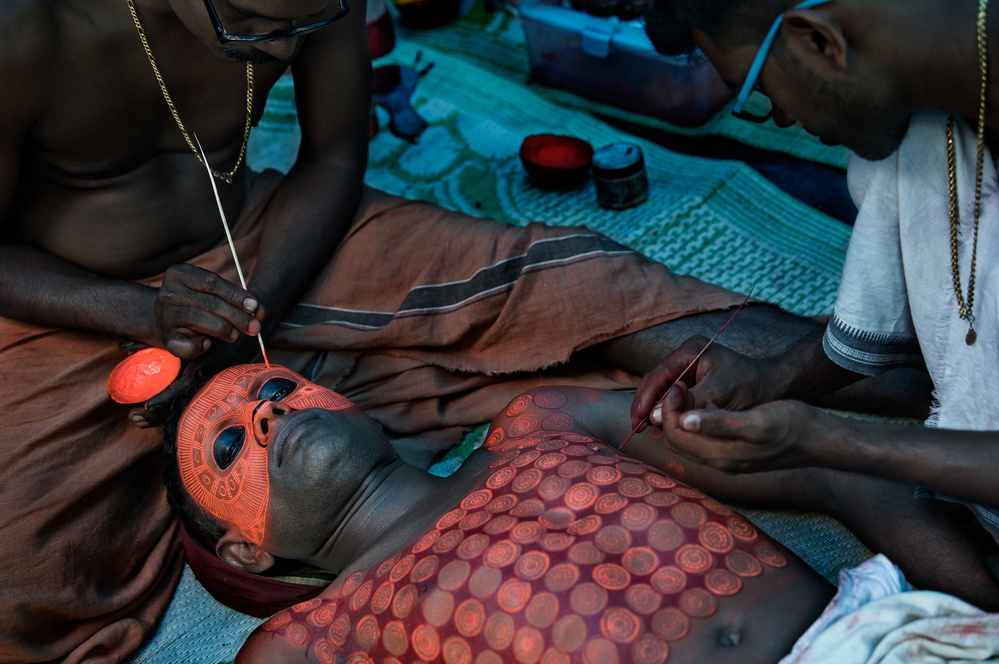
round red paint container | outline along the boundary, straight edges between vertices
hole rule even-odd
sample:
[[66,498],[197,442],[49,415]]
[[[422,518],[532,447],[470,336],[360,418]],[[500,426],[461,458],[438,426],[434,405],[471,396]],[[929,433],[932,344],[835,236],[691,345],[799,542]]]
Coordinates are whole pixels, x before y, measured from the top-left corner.
[[577,186],[585,180],[589,172],[593,149],[589,143],[574,137],[552,134],[537,134],[525,137],[520,149],[520,157],[525,169],[535,183],[543,187],[560,188],[568,188]]
[[[387,54],[394,48],[396,41],[394,23],[388,8],[382,3],[380,12],[373,17],[369,16],[366,22],[368,44],[372,61]],[[370,14],[373,3],[368,4]]]

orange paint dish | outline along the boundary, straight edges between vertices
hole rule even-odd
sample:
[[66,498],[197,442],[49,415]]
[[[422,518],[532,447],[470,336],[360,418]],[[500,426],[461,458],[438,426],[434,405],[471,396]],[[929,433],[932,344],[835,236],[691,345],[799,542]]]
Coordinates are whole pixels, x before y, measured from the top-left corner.
[[109,377],[107,384],[107,392],[116,403],[131,404],[143,403],[168,387],[176,378],[180,371],[180,359],[165,350],[157,348],[147,348],[130,355],[118,364]]

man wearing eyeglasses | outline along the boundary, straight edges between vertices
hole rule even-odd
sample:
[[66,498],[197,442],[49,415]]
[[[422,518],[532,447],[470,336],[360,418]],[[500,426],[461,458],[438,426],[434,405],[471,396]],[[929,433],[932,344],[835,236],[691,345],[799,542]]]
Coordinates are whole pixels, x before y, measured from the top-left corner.
[[[599,343],[616,364],[639,376],[691,332],[716,331],[741,296],[680,276],[584,229],[513,228],[364,189],[371,94],[363,2],[349,0],[42,0],[0,3],[0,216],[0,401],[5,405],[0,442],[0,661],[120,661],[153,631],[182,569],[175,522],[167,509],[160,479],[159,410],[191,377],[254,358],[261,332],[272,359],[337,386],[399,437],[443,431],[449,444],[465,426],[488,421],[512,396],[538,381],[535,370],[565,362],[576,350]],[[289,174],[251,173],[244,162],[248,129],[260,118],[268,91],[290,65],[304,142]],[[181,380],[134,411],[108,400],[104,382],[123,355],[120,341],[168,349],[187,361]],[[760,305],[740,314],[740,330],[768,328],[785,334],[758,335],[757,350],[770,350],[811,325]],[[212,172],[251,290],[240,288],[203,161]],[[578,381],[612,388],[621,373],[580,374]]]
[[[826,142],[845,145],[854,152],[849,165],[849,185],[859,210],[832,319],[824,333],[810,334],[779,356],[754,361],[717,345],[709,349],[661,409],[653,403],[704,345],[704,339],[690,339],[643,379],[632,408],[634,423],[649,421],[664,428],[670,449],[734,473],[811,466],[849,472],[840,481],[861,485],[872,476],[919,489],[914,495],[954,509],[953,522],[975,525],[983,555],[996,556],[999,535],[999,372],[995,371],[999,347],[999,254],[997,178],[988,138],[999,126],[999,92],[993,81],[999,35],[999,7],[988,7],[988,0],[896,0],[715,1],[657,0],[646,29],[658,49],[667,54],[702,52],[738,95],[732,111],[744,119],[787,126],[797,123]],[[837,418],[791,399],[808,399],[895,366],[925,364],[934,385],[935,402],[927,427],[876,425]],[[752,95],[763,98],[754,113]]]

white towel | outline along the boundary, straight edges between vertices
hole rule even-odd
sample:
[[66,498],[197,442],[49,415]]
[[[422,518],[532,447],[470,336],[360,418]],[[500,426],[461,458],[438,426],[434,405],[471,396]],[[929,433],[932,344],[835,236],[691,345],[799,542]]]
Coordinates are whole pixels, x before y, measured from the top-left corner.
[[924,664],[946,662],[999,662],[999,614],[989,614],[952,596],[932,591],[913,591],[900,571],[882,555],[878,555],[853,570],[842,570],[839,591],[816,622],[807,630],[780,664]]

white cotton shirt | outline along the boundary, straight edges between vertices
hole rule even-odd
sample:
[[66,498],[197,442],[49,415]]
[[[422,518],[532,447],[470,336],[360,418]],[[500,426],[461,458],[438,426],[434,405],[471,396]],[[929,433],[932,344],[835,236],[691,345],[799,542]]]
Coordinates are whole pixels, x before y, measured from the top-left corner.
[[[871,375],[895,366],[917,364],[920,353],[934,384],[934,406],[928,425],[949,429],[972,430],[999,430],[999,185],[991,152],[985,149],[973,311],[978,339],[971,347],[965,343],[969,323],[960,318],[952,277],[946,146],[946,114],[914,114],[907,135],[896,154],[875,163],[851,156],[848,183],[858,208],[833,317],[823,345],[831,359],[849,369]],[[972,252],[976,135],[963,120],[955,120],[955,134],[960,225],[958,250],[961,287],[966,300]]]

